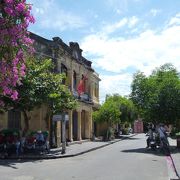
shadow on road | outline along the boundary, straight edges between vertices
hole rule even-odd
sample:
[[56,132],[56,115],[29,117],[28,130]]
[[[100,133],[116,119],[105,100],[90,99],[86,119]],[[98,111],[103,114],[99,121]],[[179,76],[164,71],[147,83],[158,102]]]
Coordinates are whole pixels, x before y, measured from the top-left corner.
[[9,167],[14,169],[18,169],[16,165],[19,163],[22,163],[20,164],[27,162],[35,163],[39,163],[43,161],[41,160],[24,160],[20,159],[18,160],[9,160],[5,159],[7,160],[0,160],[0,168],[2,166]]
[[137,140],[142,138],[130,137],[126,137],[123,139],[127,140],[125,139],[130,140]]
[[[137,148],[135,149],[131,149],[123,150],[120,152],[129,153],[137,153],[152,154],[158,156],[165,156],[164,152],[160,149],[158,148],[155,150],[150,149],[152,148],[146,149],[148,148]],[[170,148],[170,152],[171,154],[180,153],[180,149],[178,149],[174,146],[171,146]]]

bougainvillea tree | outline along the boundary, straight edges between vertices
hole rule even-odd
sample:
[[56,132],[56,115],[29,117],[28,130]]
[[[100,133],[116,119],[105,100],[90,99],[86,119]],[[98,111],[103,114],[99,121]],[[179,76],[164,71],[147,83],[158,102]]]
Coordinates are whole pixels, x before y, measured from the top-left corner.
[[0,0],[0,107],[2,107],[4,103],[2,100],[2,96],[8,96],[14,100],[18,99],[18,92],[14,89],[17,85],[21,84],[21,80],[25,73],[25,54],[33,51],[32,44],[32,40],[29,38],[27,30],[29,23],[34,23],[34,19],[30,12],[31,12],[31,5],[26,3],[26,0]]

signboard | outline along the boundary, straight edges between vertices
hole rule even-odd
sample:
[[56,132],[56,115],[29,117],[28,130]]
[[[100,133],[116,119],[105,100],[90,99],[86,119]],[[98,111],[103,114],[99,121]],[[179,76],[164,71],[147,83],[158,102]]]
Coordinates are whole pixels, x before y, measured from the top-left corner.
[[65,121],[68,121],[69,119],[69,115],[67,113],[65,116]]
[[62,119],[62,115],[60,114],[58,115],[53,115],[53,121],[61,121]]
[[[63,120],[62,115],[63,114],[59,114],[57,115],[53,115],[53,121],[62,121]],[[65,114],[65,121],[68,121],[69,119],[69,115],[67,114]]]

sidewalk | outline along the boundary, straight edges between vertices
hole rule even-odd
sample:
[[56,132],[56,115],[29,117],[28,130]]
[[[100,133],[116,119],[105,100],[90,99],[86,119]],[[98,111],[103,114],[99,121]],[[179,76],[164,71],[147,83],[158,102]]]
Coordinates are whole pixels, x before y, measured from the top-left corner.
[[171,157],[172,157],[175,168],[176,171],[180,179],[180,149],[177,148],[177,146],[176,139],[172,139],[170,138],[168,139],[171,147]]
[[57,148],[51,149],[49,154],[23,154],[18,156],[14,155],[12,155],[6,159],[9,159],[46,159],[51,159],[62,158],[71,157],[86,153],[97,149],[102,148],[109,145],[123,140],[124,139],[134,136],[135,136],[135,134],[131,134],[129,135],[124,135],[119,138],[120,139],[115,139],[111,141],[102,141],[98,140],[92,141],[87,140],[80,142],[74,142],[71,144],[70,142],[70,145],[66,146],[66,152],[65,154],[61,154],[62,150],[62,148]]

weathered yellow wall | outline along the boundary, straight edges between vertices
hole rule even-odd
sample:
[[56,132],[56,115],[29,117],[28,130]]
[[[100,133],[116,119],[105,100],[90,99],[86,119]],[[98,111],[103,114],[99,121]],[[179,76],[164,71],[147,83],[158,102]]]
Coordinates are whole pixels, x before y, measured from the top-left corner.
[[107,131],[108,127],[108,124],[106,123],[97,123],[97,127],[96,125],[97,131],[97,136],[101,136],[105,134],[104,133]]
[[0,116],[0,130],[5,129],[3,128],[7,128],[7,122],[8,124],[7,119],[7,113],[1,113]]
[[33,110],[30,114],[31,117],[29,125],[29,129],[32,130],[36,130],[34,131],[41,130],[43,131],[48,130],[47,124],[45,120],[47,109],[45,106],[40,107],[42,108],[37,108]]

